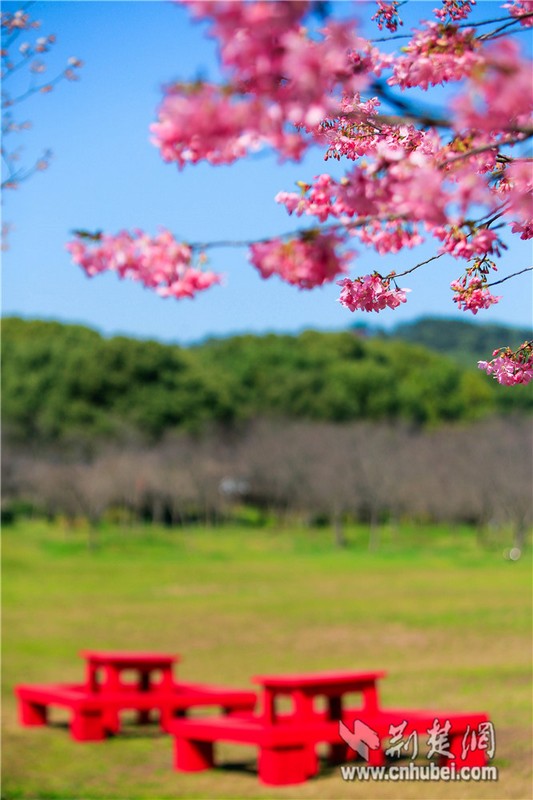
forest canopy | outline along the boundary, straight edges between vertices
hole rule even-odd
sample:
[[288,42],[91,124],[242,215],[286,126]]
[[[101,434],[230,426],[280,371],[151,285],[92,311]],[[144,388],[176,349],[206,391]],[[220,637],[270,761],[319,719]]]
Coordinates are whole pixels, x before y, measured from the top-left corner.
[[[233,426],[262,417],[338,422],[399,420],[423,426],[455,421],[465,421],[508,410],[525,411],[533,407],[531,387],[517,387],[512,394],[471,367],[461,364],[463,353],[486,349],[502,334],[501,328],[439,320],[423,320],[386,334],[366,328],[327,333],[309,330],[297,335],[247,335],[209,340],[189,348],[121,337],[106,338],[83,326],[8,318],[3,320],[3,413],[4,435],[17,441],[97,440],[111,435],[118,440],[140,434],[156,440],[169,431],[201,432],[211,425]],[[519,342],[525,331],[508,329],[506,336]],[[415,343],[421,340],[435,349]]]

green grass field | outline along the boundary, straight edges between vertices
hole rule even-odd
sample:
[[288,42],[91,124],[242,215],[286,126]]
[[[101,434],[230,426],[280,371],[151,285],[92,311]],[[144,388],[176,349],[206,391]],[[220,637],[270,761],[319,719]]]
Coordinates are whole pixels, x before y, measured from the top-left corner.
[[[391,798],[430,800],[441,798],[531,799],[531,561],[529,553],[518,562],[504,561],[501,548],[482,550],[471,530],[425,527],[383,530],[379,552],[368,552],[368,529],[348,530],[349,548],[335,551],[329,530],[220,528],[206,529],[107,528],[99,533],[100,548],[88,553],[85,532],[33,522],[5,526],[3,550],[3,798],[157,800],[164,798],[316,798],[321,800]],[[18,682],[77,681],[83,673],[78,651],[84,648],[175,651],[183,656],[177,673],[185,679],[248,687],[251,675],[259,673],[332,669],[386,669],[390,675],[381,683],[384,704],[488,712],[496,728],[498,783],[344,783],[337,768],[324,768],[319,777],[301,786],[266,789],[257,782],[254,749],[224,745],[219,750],[223,766],[201,774],[178,774],[171,769],[171,740],[154,725],[141,730],[128,724],[123,735],[102,743],[76,744],[70,739],[59,710],[52,728],[19,728],[12,688]]]

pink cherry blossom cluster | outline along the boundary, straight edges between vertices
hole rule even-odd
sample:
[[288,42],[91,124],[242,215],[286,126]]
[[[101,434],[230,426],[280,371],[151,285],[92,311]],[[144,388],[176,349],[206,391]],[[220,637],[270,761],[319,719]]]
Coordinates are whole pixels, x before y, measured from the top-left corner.
[[342,220],[371,217],[380,220],[387,220],[392,217],[439,224],[447,222],[446,207],[452,198],[446,193],[442,172],[432,159],[419,152],[409,153],[400,147],[390,147],[378,144],[376,161],[363,167],[358,165],[339,182],[326,173],[317,177],[312,185],[302,184],[300,193],[279,192],[275,200],[285,205],[290,213],[296,212],[298,216],[305,214],[315,216],[322,222],[331,217]]
[[384,0],[377,0],[378,11],[371,17],[372,21],[376,21],[379,30],[381,30],[385,27],[392,32],[396,32],[399,26],[404,25],[398,14],[398,8],[399,2],[395,0],[388,2]]
[[441,228],[435,228],[433,232],[438,238],[442,239],[444,243],[438,252],[443,253],[447,253],[457,258],[461,258],[469,260],[477,256],[500,255],[500,251],[498,247],[499,240],[497,233],[493,230],[486,228],[478,228],[473,231],[467,232],[456,226],[452,226],[451,229]]
[[363,243],[368,246],[372,246],[378,254],[383,255],[390,253],[397,253],[406,248],[414,248],[423,242],[423,238],[412,224],[395,221],[379,222],[375,220],[366,225],[355,229],[351,234],[355,236]]
[[513,2],[504,4],[503,7],[509,10],[510,15],[517,18],[523,17],[525,15],[531,14],[532,16],[526,16],[522,19],[520,19],[520,25],[527,27],[533,26],[533,0],[513,0]]
[[[470,173],[464,177],[465,165],[455,167],[455,172],[446,172],[422,147],[408,153],[403,147],[387,145],[382,141],[376,145],[375,161],[364,166],[356,166],[338,182],[327,174],[318,175],[311,184],[299,183],[300,192],[279,192],[275,199],[286,207],[290,214],[315,216],[321,223],[332,217],[339,220],[365,243],[376,248],[379,253],[395,252],[404,247],[411,247],[423,242],[421,232],[416,227],[417,223],[424,223],[424,228],[444,243],[441,252],[468,259],[475,255],[498,253],[498,236],[487,227],[462,231],[464,221],[450,218],[450,209],[462,208],[466,210],[474,203],[481,209],[485,204],[488,215],[494,207],[493,193],[482,174]],[[465,178],[458,183],[459,176]]]
[[313,37],[302,24],[302,18],[308,9],[308,3],[290,0],[281,3],[263,2],[253,3],[217,2],[195,2],[189,3],[197,17],[213,19],[212,33],[219,42],[221,61],[229,76],[231,85],[239,92],[275,103],[278,111],[285,119],[295,124],[313,127],[323,119],[328,110],[336,110],[339,100],[331,95],[336,86],[341,86],[345,92],[354,92],[366,84],[364,77],[354,72],[349,52],[363,42],[356,34],[353,21],[348,25],[329,19],[328,24]]
[[453,100],[454,126],[457,131],[469,130],[477,134],[482,133],[504,132],[530,126],[533,107],[531,79],[531,65],[523,59],[518,44],[514,41],[507,39],[501,39],[486,47],[483,58],[478,61],[478,68],[472,72],[465,91]]
[[152,141],[159,148],[162,158],[167,162],[176,162],[181,167],[188,163],[194,164],[201,160],[205,160],[214,165],[229,164],[260,148],[264,143],[270,143],[287,157],[298,158],[305,147],[299,136],[295,133],[285,136],[281,128],[274,123],[264,126],[258,102],[230,96],[215,86],[202,83],[185,88],[181,86],[170,89],[160,109],[158,122],[151,125]]
[[514,351],[509,348],[499,348],[493,352],[493,358],[490,362],[484,361],[478,361],[478,367],[486,371],[488,375],[492,375],[499,383],[506,386],[510,386],[520,384],[528,384],[533,378],[533,341],[523,343],[521,347]]
[[302,289],[311,289],[332,281],[341,274],[346,272],[348,263],[353,253],[338,250],[342,240],[335,232],[321,233],[317,231],[307,231],[299,237],[285,241],[278,239],[255,243],[250,248],[250,261],[259,271],[264,279],[276,274],[285,281]]
[[362,102],[356,98],[349,101],[345,99],[341,105],[340,112],[337,119],[328,123],[323,132],[323,139],[329,145],[324,159],[334,158],[338,160],[343,156],[354,161],[361,157],[375,156],[379,148],[382,150],[402,148],[406,153],[419,149],[424,153],[434,155],[443,147],[439,135],[435,130],[423,131],[410,124],[390,125],[379,119],[380,101],[376,96],[366,101]]
[[466,19],[472,10],[472,6],[476,4],[476,0],[443,0],[442,7],[434,10],[435,16],[442,22],[450,21],[453,22]]
[[475,69],[483,63],[480,44],[473,29],[460,29],[456,26],[448,26],[433,22],[427,22],[424,29],[416,32],[409,44],[404,48],[406,55],[395,59],[393,75],[389,80],[390,85],[397,85],[403,88],[416,87],[426,90],[431,86],[459,80],[471,76]]
[[[503,27],[489,32],[482,25],[465,23],[476,0],[443,0],[432,21],[423,21],[399,53],[384,52],[358,36],[354,20],[313,22],[315,4],[298,0],[246,2],[230,0],[183,0],[196,18],[211,21],[210,32],[218,42],[224,84],[198,82],[168,86],[151,134],[164,160],[182,166],[205,160],[212,164],[228,164],[269,146],[282,158],[301,159],[311,144],[324,148],[325,158],[351,161],[342,178],[323,173],[308,182],[298,181],[298,191],[280,191],[275,198],[295,217],[309,216],[324,226],[285,237],[258,241],[250,246],[249,259],[265,279],[273,274],[302,289],[320,286],[346,273],[351,254],[346,247],[354,238],[384,255],[419,245],[427,234],[438,240],[438,256],[446,254],[469,261],[463,276],[451,284],[457,306],[476,313],[501,299],[490,293],[487,275],[505,245],[500,228],[526,239],[533,235],[533,174],[522,144],[533,136],[531,65],[507,34],[532,23],[533,1],[508,2],[509,18]],[[121,241],[119,261],[112,247],[88,264],[91,270],[109,269],[136,275],[163,294],[183,292],[183,271],[191,270],[191,249],[183,243],[180,257],[145,257],[151,246],[138,231],[134,243]],[[407,290],[397,288],[394,271],[341,280],[341,303],[351,310],[378,311],[405,303]],[[458,84],[454,96],[447,88],[441,107],[418,105],[416,90],[452,83]],[[382,29],[397,30],[399,2],[379,0],[374,18]],[[196,270],[202,281],[219,282],[216,276]],[[170,265],[168,275],[160,263]]]
[[387,308],[395,309],[402,303],[406,302],[406,293],[410,289],[400,289],[396,287],[392,288],[390,279],[385,279],[377,273],[352,280],[346,278],[337,282],[342,288],[339,302],[353,312],[357,310],[368,312],[378,312]]
[[[244,84],[251,84],[257,92],[264,94],[276,89],[276,83],[283,74],[283,49],[273,46],[289,31],[298,31],[309,8],[308,1],[296,2],[292,1],[279,3],[261,2],[238,3],[225,0],[186,0],[182,4],[188,6],[194,17],[211,22],[210,35],[218,41],[222,64]],[[258,56],[261,63],[255,63]]]
[[[169,231],[163,229],[157,236],[151,237],[141,231],[128,232],[124,231],[114,236],[96,234],[92,235],[76,231],[77,237],[66,245],[74,263],[80,266],[89,277],[108,271],[117,273],[120,278],[127,278],[138,281],[146,287],[155,290],[161,297],[189,298],[221,281],[221,277],[213,272],[205,271],[192,265],[192,250],[188,245],[177,242]],[[203,262],[206,258],[200,255],[199,262]]]
[[518,159],[507,167],[503,177],[498,186],[498,191],[509,205],[509,213],[513,218],[512,231],[521,234],[520,239],[528,239],[533,237],[533,173],[531,161]]
[[193,84],[178,84],[168,87],[159,111],[159,119],[151,126],[152,141],[160,150],[164,161],[176,161],[179,167],[204,159],[214,164],[230,163],[267,144],[285,158],[300,159],[307,148],[321,133],[321,123],[328,114],[336,115],[343,92],[355,93],[367,84],[364,70],[354,68],[351,52],[362,43],[352,27],[333,21],[314,38],[299,24],[308,4],[299,2],[270,3],[188,2],[197,17],[214,19],[213,33],[220,42],[221,61],[229,74],[229,83],[222,87],[200,82]]
[[468,282],[465,275],[463,278],[452,282],[450,286],[456,295],[453,299],[463,311],[469,310],[475,315],[481,309],[486,309],[499,301],[501,297],[493,296],[480,277],[471,278]]

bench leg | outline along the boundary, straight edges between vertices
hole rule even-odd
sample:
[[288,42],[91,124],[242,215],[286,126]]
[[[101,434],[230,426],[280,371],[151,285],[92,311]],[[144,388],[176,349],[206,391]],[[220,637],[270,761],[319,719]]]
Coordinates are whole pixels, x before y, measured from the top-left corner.
[[328,761],[330,765],[335,765],[342,764],[349,761],[350,759],[351,750],[348,745],[341,743],[330,744],[328,756]]
[[306,773],[308,778],[316,775],[319,771],[319,760],[315,744],[305,745]]
[[174,742],[174,768],[179,771],[194,772],[206,770],[214,766],[213,742],[197,741],[183,738],[175,737]]
[[160,708],[160,714],[159,721],[161,730],[169,734],[169,726],[172,721],[173,717],[172,711],[164,707]]
[[258,768],[260,781],[267,785],[287,785],[303,783],[308,779],[310,766],[309,746],[298,745],[293,747],[275,748],[261,748]]
[[19,720],[21,725],[29,727],[32,726],[43,726],[47,724],[47,706],[42,704],[37,703],[22,699],[19,699]]
[[82,710],[74,709],[71,725],[71,736],[76,741],[99,741],[105,739],[105,733],[102,712],[98,710]]
[[116,735],[120,730],[120,721],[119,712],[116,710],[107,708],[105,711],[103,717],[103,724],[105,731],[111,735]]

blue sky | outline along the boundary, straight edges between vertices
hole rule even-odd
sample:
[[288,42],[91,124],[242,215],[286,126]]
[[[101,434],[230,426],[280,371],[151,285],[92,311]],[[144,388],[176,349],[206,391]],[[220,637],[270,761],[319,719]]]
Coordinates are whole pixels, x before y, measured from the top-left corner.
[[[74,228],[112,232],[139,227],[153,233],[163,225],[185,240],[251,239],[292,230],[297,225],[273,199],[280,189],[292,190],[297,179],[307,180],[325,169],[318,149],[299,164],[279,164],[273,154],[226,167],[194,166],[179,172],[175,166],[163,163],[155,147],[149,143],[149,125],[155,118],[163,82],[202,75],[217,78],[216,50],[212,41],[205,39],[203,26],[191,23],[186,10],[158,0],[144,2],[35,2],[31,14],[43,22],[41,34],[55,33],[58,41],[48,61],[52,77],[72,54],[85,62],[79,83],[62,83],[52,94],[34,96],[19,107],[19,117],[32,119],[33,129],[18,138],[25,147],[22,159],[28,162],[47,146],[55,152],[52,166],[5,196],[2,218],[13,225],[9,249],[3,256],[3,314],[83,323],[110,335],[117,333],[183,343],[236,332],[293,332],[304,328],[337,329],[362,321],[387,327],[428,314],[452,316],[462,319],[528,325],[532,322],[531,272],[503,285],[501,303],[475,317],[455,309],[448,283],[461,274],[462,262],[442,259],[400,282],[412,290],[404,307],[377,315],[351,314],[337,303],[338,286],[303,292],[273,279],[264,282],[247,262],[245,249],[217,250],[210,253],[212,267],[226,275],[226,287],[215,287],[192,301],[165,300],[131,282],[120,281],[112,274],[90,280],[73,264],[63,246]],[[361,248],[352,276],[377,269],[402,271],[435,252],[427,247],[383,259]],[[500,262],[499,277],[531,265],[531,245],[507,236],[510,248]],[[435,1],[411,3],[406,15],[430,16]],[[499,3],[482,2],[476,13],[499,15]],[[356,3],[356,13],[367,21],[373,12],[372,4]],[[344,15],[351,4],[332,4]],[[3,3],[3,10],[16,10],[17,4]],[[375,28],[365,25],[369,35],[380,35]]]

